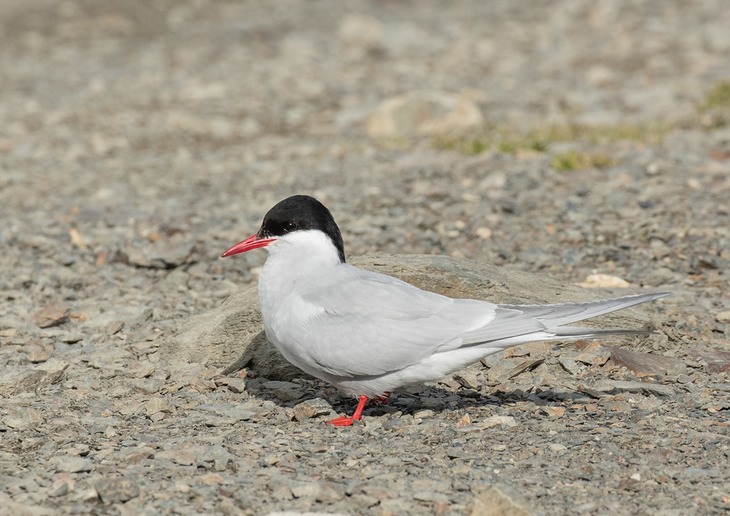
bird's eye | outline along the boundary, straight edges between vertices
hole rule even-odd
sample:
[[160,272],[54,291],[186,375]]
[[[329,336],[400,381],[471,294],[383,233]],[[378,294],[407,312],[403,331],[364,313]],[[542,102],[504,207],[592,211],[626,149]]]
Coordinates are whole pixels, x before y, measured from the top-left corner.
[[295,223],[291,221],[288,221],[284,223],[284,229],[287,233],[296,229],[296,225]]

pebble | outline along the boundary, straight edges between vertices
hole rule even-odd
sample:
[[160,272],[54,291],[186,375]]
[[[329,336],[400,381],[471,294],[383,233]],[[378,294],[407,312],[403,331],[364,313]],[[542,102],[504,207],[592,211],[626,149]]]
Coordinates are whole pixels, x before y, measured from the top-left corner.
[[63,455],[61,456],[52,457],[52,462],[55,470],[59,472],[74,473],[93,471],[94,467],[93,463],[91,459],[72,455]]
[[611,354],[611,361],[619,366],[625,367],[635,373],[640,377],[645,376],[683,375],[687,372],[687,368],[682,360],[665,356],[635,351],[629,349],[612,346],[608,348]]
[[515,419],[511,416],[501,416],[495,415],[487,418],[480,422],[475,423],[475,426],[485,429],[494,427],[511,428],[518,426],[518,424]]
[[580,362],[589,365],[604,365],[609,359],[611,355],[611,349],[601,346],[598,342],[593,342],[584,347],[581,352],[573,357],[576,362]]
[[304,395],[304,391],[295,383],[283,381],[267,381],[262,384],[262,387],[271,391],[276,397],[282,401],[293,401],[299,399]]
[[603,392],[635,392],[639,393],[644,392],[664,396],[671,396],[675,391],[669,386],[660,384],[640,382],[630,381],[600,380],[592,385],[593,389]]
[[715,317],[716,321],[723,323],[730,323],[730,310],[726,311],[723,311],[716,314]]
[[472,516],[487,516],[491,515],[498,516],[502,515],[523,516],[528,516],[533,512],[511,486],[497,485],[484,490],[476,495],[473,507],[470,514]]
[[326,401],[320,398],[317,398],[312,400],[308,400],[298,404],[293,408],[294,416],[297,421],[302,421],[320,416],[326,416],[331,414],[333,410],[330,404]]
[[577,284],[584,288],[626,288],[631,286],[630,283],[623,279],[616,276],[605,274],[590,274],[581,282]]
[[140,495],[140,488],[137,482],[129,479],[119,478],[105,478],[94,482],[94,486],[99,497],[103,503],[108,504],[124,503]]
[[52,304],[46,306],[35,314],[34,313],[33,320],[39,328],[48,328],[61,325],[68,320],[67,314],[68,310],[66,307],[58,304]]

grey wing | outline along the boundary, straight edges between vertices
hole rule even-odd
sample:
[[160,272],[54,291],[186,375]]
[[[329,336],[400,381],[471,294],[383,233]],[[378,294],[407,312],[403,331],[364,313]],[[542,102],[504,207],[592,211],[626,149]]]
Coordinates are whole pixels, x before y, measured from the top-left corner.
[[[498,305],[494,320],[484,327],[463,334],[464,345],[470,345],[493,342],[539,332],[548,332],[558,336],[562,335],[568,337],[586,333],[587,328],[577,328],[564,325],[595,317],[667,296],[670,293],[653,293],[625,296],[617,298],[584,303],[551,304],[547,305]],[[622,330],[607,330],[606,332],[618,333]]]
[[322,306],[324,311],[310,320],[308,333],[314,341],[307,346],[310,359],[329,373],[339,376],[368,376],[379,375],[415,364],[446,348],[459,347],[463,331],[478,328],[494,317],[495,304],[468,300],[456,300],[417,288],[392,277],[358,270],[358,274],[320,288],[309,296],[308,301]]

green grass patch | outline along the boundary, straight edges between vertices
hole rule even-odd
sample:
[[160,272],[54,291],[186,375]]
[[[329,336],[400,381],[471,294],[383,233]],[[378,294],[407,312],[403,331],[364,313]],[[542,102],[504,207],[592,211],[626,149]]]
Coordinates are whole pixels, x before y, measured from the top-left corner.
[[641,143],[660,142],[671,128],[665,124],[628,124],[613,126],[597,127],[572,124],[565,125],[553,125],[522,132],[502,127],[491,127],[477,134],[449,137],[441,137],[433,140],[433,146],[438,149],[457,152],[468,155],[477,155],[489,150],[512,154],[522,151],[546,152],[551,144],[562,142],[580,142],[594,145],[611,143],[621,141],[632,141]]
[[595,152],[583,152],[571,150],[566,152],[555,155],[551,162],[551,167],[557,171],[566,172],[580,170],[585,170],[594,168],[601,169],[615,165],[617,163],[616,159],[606,154]]
[[730,108],[730,81],[724,81],[717,84],[707,92],[704,98],[698,105],[698,111],[701,113],[705,113],[717,109]]

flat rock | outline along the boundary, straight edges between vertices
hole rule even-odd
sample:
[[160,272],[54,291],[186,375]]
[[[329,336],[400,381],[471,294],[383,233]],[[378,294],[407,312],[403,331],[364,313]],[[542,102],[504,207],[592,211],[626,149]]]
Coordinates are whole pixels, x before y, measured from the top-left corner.
[[121,478],[106,478],[93,483],[101,501],[108,504],[123,503],[140,495],[140,489],[137,483],[129,479]]
[[449,135],[479,128],[484,122],[483,116],[477,104],[465,94],[456,95],[427,91],[415,91],[387,99],[378,106],[367,120],[367,132],[369,136],[390,138],[397,137],[410,137],[420,135]]
[[496,427],[507,428],[512,428],[517,426],[518,424],[512,416],[506,416],[494,415],[480,422],[475,424],[476,427],[484,429]]
[[591,274],[586,277],[584,281],[578,284],[580,286],[584,288],[624,288],[632,286],[625,280],[616,276],[604,274]]
[[56,471],[60,472],[73,473],[91,471],[94,467],[92,462],[90,459],[82,457],[70,455],[62,455],[51,458]]
[[619,366],[625,367],[640,376],[652,376],[675,375],[686,374],[687,368],[683,361],[675,358],[641,352],[631,350],[624,348],[610,346],[611,362]]
[[646,392],[663,396],[671,396],[675,391],[670,387],[666,385],[645,382],[606,380],[601,380],[591,385],[592,389],[601,392],[638,392],[636,393]]
[[40,328],[47,328],[60,325],[68,320],[67,314],[69,309],[59,304],[52,304],[46,306],[42,309],[34,314],[33,319],[34,323]]
[[473,507],[471,512],[471,516],[529,516],[531,513],[524,501],[520,499],[513,489],[507,486],[499,485],[490,488],[478,494],[475,498]]
[[611,355],[611,351],[607,348],[602,346],[597,342],[593,342],[585,346],[579,354],[574,357],[574,360],[589,365],[603,365],[608,361]]
[[730,351],[726,351],[714,348],[694,349],[690,354],[691,358],[705,364],[706,371],[711,374],[717,374],[730,372]]
[[[560,282],[547,276],[528,273],[507,267],[499,267],[481,262],[442,256],[418,255],[370,255],[354,258],[350,262],[356,266],[394,276],[424,289],[452,297],[488,300],[499,303],[552,303],[588,301],[611,295],[602,295]],[[223,372],[227,374],[247,366],[270,380],[287,380],[306,375],[288,363],[268,342],[263,331],[256,285],[250,285],[231,296],[219,307],[207,313],[192,317],[161,343],[160,352],[169,361],[181,360],[206,364],[210,367],[227,367]],[[642,327],[650,321],[639,309],[634,308],[607,315],[589,323],[598,327]]]
[[270,390],[280,401],[291,401],[296,400],[302,397],[304,393],[303,389],[298,385],[294,383],[285,381],[277,381],[273,380],[262,383],[262,385],[265,389]]
[[315,398],[317,399],[308,400],[298,404],[293,408],[294,417],[295,417],[297,421],[301,421],[311,418],[328,415],[333,411],[332,406],[326,401],[320,398]]

